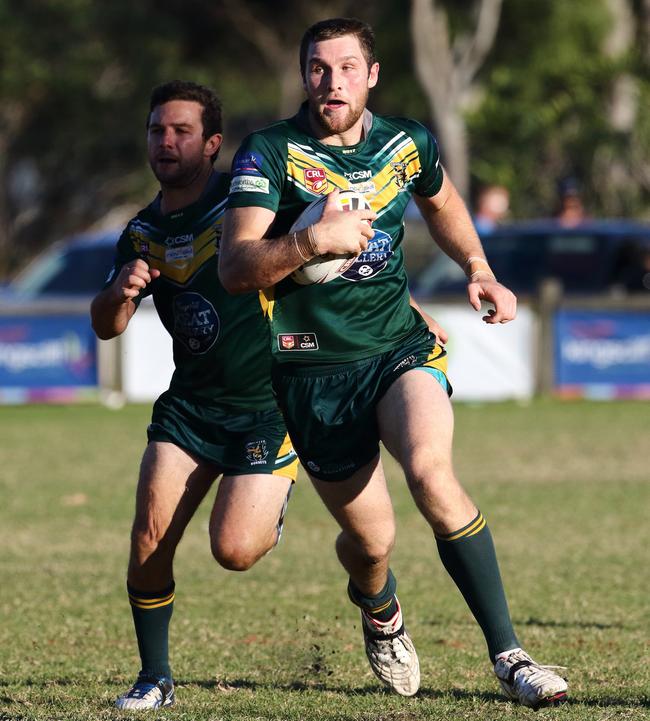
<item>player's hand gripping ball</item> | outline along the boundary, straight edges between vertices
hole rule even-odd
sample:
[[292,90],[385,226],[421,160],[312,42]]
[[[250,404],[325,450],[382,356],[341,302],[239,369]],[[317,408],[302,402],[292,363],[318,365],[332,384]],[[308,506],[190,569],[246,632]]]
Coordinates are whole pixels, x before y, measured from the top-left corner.
[[[302,285],[321,284],[332,281],[350,268],[357,258],[354,254],[326,254],[314,258],[306,262],[291,274],[292,279],[297,283]],[[319,221],[322,214],[328,196],[322,196],[308,205],[294,223],[289,232],[293,233],[303,229]],[[341,211],[370,209],[370,205],[363,195],[355,191],[342,190],[338,198],[338,204]]]

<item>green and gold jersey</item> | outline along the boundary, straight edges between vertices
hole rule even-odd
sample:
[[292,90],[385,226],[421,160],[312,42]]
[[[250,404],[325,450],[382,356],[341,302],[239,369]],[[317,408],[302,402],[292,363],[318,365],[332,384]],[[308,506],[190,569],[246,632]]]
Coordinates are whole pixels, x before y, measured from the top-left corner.
[[342,147],[326,145],[313,138],[308,129],[305,104],[297,115],[248,136],[234,159],[228,207],[264,207],[277,213],[268,237],[278,237],[287,233],[295,220],[308,204],[336,188],[354,190],[364,195],[379,218],[373,222],[374,235],[367,248],[341,276],[326,284],[298,285],[289,276],[264,292],[272,331],[272,349],[278,361],[320,363],[353,361],[392,349],[424,322],[410,306],[401,245],[404,232],[403,217],[412,194],[430,197],[439,191],[443,178],[436,141],[424,126],[410,119],[373,116],[366,110],[364,139],[358,145]]
[[172,392],[186,398],[241,410],[261,410],[274,406],[270,382],[269,328],[264,318],[258,292],[232,297],[219,283],[217,271],[218,249],[230,175],[214,173],[201,199],[185,208],[165,215],[161,214],[159,196],[129,222],[118,241],[115,265],[105,285],[110,285],[123,264],[140,257],[162,274],[148,286],[161,321],[172,337],[175,368],[169,388]]

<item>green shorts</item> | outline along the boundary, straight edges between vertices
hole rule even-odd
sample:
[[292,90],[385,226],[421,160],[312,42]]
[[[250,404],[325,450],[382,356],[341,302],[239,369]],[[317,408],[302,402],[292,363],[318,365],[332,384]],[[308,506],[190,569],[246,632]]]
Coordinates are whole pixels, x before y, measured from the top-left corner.
[[270,474],[282,475],[296,480],[298,461],[279,410],[275,407],[257,412],[237,412],[210,405],[193,402],[165,391],[154,404],[151,423],[147,428],[148,441],[170,442],[213,464],[225,475]]
[[343,481],[375,457],[379,451],[379,431],[375,407],[392,383],[405,372],[415,368],[431,373],[451,396],[451,387],[446,376],[446,350],[436,343],[434,334],[418,330],[398,348],[376,356],[352,363],[305,366],[298,364],[275,364],[272,371],[273,388],[295,448],[302,463],[315,478],[328,481]]

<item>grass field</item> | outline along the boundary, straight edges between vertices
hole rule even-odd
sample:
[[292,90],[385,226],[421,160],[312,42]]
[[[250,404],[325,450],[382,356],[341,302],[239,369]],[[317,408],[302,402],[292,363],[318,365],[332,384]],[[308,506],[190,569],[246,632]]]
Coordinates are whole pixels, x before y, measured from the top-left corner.
[[[413,700],[394,696],[379,688],[365,660],[357,612],[345,598],[346,579],[332,552],[336,528],[303,478],[292,500],[282,542],[274,552],[245,574],[228,573],[212,562],[206,535],[208,502],[192,523],[178,551],[176,567],[177,595],[171,633],[172,662],[178,686],[176,707],[152,716],[186,720],[257,719],[388,721],[505,719],[638,720],[650,718],[649,598],[650,410],[645,403],[568,403],[541,401],[528,405],[456,406],[456,467],[492,527],[515,624],[526,647],[542,662],[567,666],[572,703],[536,713],[503,701],[487,661],[483,641],[457,591],[442,569],[431,534],[414,508],[397,467],[386,459],[398,520],[398,537],[392,565],[399,581],[399,594],[422,665],[422,689]],[[110,708],[113,700],[132,680],[139,667],[124,583],[135,479],[150,409],[134,405],[117,412],[86,406],[0,408],[0,719],[110,720],[126,716]]]

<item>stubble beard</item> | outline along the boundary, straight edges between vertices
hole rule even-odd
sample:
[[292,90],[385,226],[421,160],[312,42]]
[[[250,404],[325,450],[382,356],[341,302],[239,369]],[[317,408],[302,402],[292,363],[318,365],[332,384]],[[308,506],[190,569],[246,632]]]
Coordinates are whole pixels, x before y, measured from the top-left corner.
[[[334,135],[344,133],[354,126],[361,117],[364,111],[366,102],[362,102],[355,108],[348,105],[346,114],[342,118],[333,119],[326,115],[324,111],[320,109],[319,104],[310,102],[310,110],[312,117],[317,125],[328,135]],[[367,95],[365,100],[367,101]]]
[[200,175],[202,171],[202,164],[197,164],[187,168],[179,164],[171,167],[163,167],[162,171],[155,166],[152,166],[152,170],[161,187],[171,189],[182,189],[191,185]]

